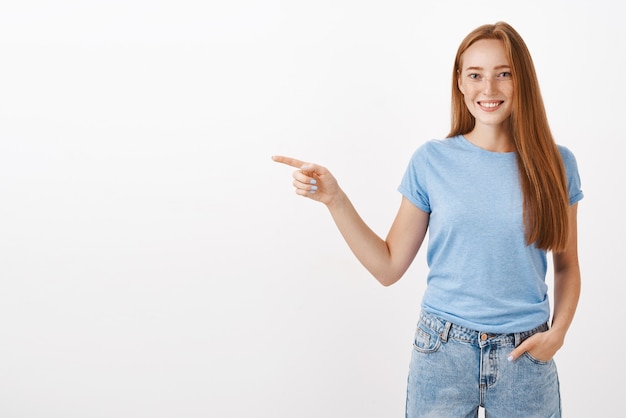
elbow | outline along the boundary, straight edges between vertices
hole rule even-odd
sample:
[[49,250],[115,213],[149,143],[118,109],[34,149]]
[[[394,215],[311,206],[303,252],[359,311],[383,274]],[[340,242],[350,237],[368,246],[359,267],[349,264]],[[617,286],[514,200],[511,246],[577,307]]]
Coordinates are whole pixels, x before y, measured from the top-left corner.
[[385,287],[388,287],[396,283],[403,276],[399,275],[382,275],[380,276],[375,276],[375,277],[380,284]]
[[378,269],[371,269],[370,272],[383,287],[388,287],[394,284],[400,280],[403,276],[406,271],[406,268],[399,268],[395,266],[385,266]]

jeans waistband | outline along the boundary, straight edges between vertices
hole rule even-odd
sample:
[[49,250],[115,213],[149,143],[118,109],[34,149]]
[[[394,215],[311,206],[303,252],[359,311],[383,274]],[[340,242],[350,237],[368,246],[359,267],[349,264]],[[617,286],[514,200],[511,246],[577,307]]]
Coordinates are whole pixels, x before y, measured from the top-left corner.
[[439,333],[443,342],[447,342],[448,338],[453,338],[470,342],[476,342],[490,340],[505,343],[511,343],[516,347],[529,337],[537,333],[546,331],[550,328],[547,322],[531,330],[517,333],[504,333],[498,334],[488,333],[477,330],[470,329],[453,323],[426,312],[420,313],[420,321],[431,329]]

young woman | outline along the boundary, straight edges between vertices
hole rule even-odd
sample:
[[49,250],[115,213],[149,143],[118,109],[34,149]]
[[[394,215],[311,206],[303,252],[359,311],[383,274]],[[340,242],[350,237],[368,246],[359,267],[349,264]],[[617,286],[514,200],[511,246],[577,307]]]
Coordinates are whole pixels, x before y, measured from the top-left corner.
[[[419,147],[412,157],[398,190],[404,197],[386,239],[381,239],[365,224],[330,172],[324,167],[281,156],[272,159],[299,169],[293,174],[296,193],[325,204],[353,253],[382,285],[391,285],[402,277],[419,250],[428,229],[429,235],[427,258],[429,271],[409,369],[406,411],[408,417],[476,417],[481,405],[489,418],[561,417],[558,376],[552,356],[560,349],[575,312],[580,292],[580,273],[577,252],[577,202],[583,197],[575,158],[568,149],[555,143],[550,131],[531,56],[522,38],[510,25],[500,22],[475,29],[461,43],[454,62],[452,89],[452,127],[447,139],[429,141]],[[547,252],[552,253],[554,270],[554,296],[553,317],[549,326],[550,308],[546,284]]]

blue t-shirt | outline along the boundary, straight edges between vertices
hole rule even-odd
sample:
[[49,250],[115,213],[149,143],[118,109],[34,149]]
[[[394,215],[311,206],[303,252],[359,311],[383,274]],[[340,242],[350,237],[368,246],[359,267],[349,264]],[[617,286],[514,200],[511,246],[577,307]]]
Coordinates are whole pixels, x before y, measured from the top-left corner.
[[[515,152],[507,153],[490,152],[474,145],[461,136],[440,140],[431,140],[419,147],[412,157],[398,189],[405,197],[420,209],[430,214],[427,260],[430,271],[427,280],[427,288],[422,299],[422,309],[461,326],[490,333],[510,333],[530,330],[546,322],[551,314],[545,280],[547,267],[546,252],[531,245],[526,245],[522,212],[523,203]],[[570,206],[583,198],[575,156],[566,147],[558,146],[566,169]]]

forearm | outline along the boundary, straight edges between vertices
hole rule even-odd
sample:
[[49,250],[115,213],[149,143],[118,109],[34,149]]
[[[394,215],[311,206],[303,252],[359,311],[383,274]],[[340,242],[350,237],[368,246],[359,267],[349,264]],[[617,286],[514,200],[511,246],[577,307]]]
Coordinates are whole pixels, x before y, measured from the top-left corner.
[[409,266],[420,247],[428,226],[429,214],[421,210],[404,198],[390,230],[385,240],[381,238],[366,225],[331,173],[325,167],[282,156],[274,156],[272,160],[298,168],[293,175],[296,194],[326,204],[340,232],[352,251],[363,265],[381,284],[388,286],[400,279]]
[[341,192],[337,198],[327,206],[338,229],[351,250],[364,267],[383,285],[389,285],[400,279],[393,273],[391,265],[391,255],[387,243],[370,228],[363,220],[358,213],[345,193]]
[[554,311],[553,315],[552,326],[548,331],[535,334],[526,340],[510,353],[509,360],[512,361],[517,358],[525,352],[529,352],[534,358],[545,361],[549,361],[564,344],[565,336],[574,317],[580,293],[580,272],[577,263],[569,267],[556,270],[554,280]]
[[577,263],[555,272],[554,279],[554,309],[551,329],[556,333],[564,340],[566,334],[573,320],[578,303],[581,287],[581,279],[580,270]]

